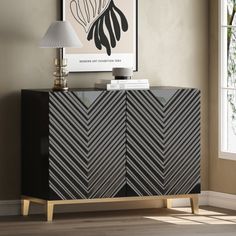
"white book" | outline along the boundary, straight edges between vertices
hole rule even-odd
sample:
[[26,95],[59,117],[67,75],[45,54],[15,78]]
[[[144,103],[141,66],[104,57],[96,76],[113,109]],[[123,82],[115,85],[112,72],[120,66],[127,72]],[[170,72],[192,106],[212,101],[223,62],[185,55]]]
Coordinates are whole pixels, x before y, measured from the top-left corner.
[[131,79],[130,79],[128,80],[111,80],[110,83],[113,84],[147,84],[150,82],[146,79],[137,80]]
[[139,84],[135,83],[137,84],[107,84],[107,90],[140,90],[138,89],[142,90],[145,90],[150,89],[150,88],[149,84]]

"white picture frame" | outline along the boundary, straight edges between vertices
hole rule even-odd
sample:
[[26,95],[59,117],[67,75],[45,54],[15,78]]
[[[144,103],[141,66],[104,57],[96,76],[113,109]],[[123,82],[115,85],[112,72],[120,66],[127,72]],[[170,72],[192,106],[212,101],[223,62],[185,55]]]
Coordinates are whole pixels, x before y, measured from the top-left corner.
[[62,0],[62,20],[66,20],[70,22],[78,35],[83,45],[83,48],[66,48],[63,50],[64,58],[68,58],[68,70],[71,72],[110,72],[115,67],[126,67],[133,68],[134,72],[138,70],[137,23],[138,16],[137,15],[138,9],[137,0]]

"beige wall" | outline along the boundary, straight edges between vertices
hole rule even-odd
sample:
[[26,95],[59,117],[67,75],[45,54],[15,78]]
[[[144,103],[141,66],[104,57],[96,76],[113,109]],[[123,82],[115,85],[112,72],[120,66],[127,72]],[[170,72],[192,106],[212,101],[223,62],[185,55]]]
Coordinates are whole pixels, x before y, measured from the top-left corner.
[[210,190],[225,193],[236,194],[236,183],[235,185],[236,177],[236,162],[227,160],[219,159],[218,156],[218,75],[219,66],[218,59],[218,42],[219,44],[218,37],[219,22],[218,5],[216,0],[210,0],[210,38],[209,36],[210,43],[210,69],[209,94],[210,92],[209,101],[209,113],[210,120],[209,124],[210,136],[210,150],[209,173],[210,171],[209,180],[209,186]]
[[[0,7],[0,132],[0,200],[19,198],[20,192],[20,89],[25,88],[43,88],[51,87],[53,82],[51,74],[53,70],[52,60],[55,55],[55,50],[38,48],[38,42],[51,22],[57,19],[59,8],[59,0],[0,0]],[[202,181],[204,190],[208,189],[208,122],[208,46],[208,0],[139,0],[139,72],[135,74],[135,78],[148,78],[153,85],[165,85],[195,87],[201,89],[202,93]],[[106,78],[111,78],[111,73],[89,74],[82,74],[76,73],[69,76],[70,87],[91,87],[97,79]]]

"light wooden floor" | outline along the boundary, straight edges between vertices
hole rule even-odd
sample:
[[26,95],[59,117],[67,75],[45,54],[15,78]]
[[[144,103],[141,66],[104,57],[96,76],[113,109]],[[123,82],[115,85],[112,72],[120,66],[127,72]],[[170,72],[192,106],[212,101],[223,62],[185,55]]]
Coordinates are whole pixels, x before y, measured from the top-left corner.
[[29,235],[36,236],[40,235],[49,236],[47,235],[64,236],[152,236],[161,235],[190,236],[194,235],[198,236],[202,235],[215,236],[236,236],[236,211],[232,211],[209,207],[205,207],[200,209],[199,215],[192,215],[189,208],[163,209],[141,210],[106,212],[95,213],[67,214],[55,214],[54,222],[50,223],[45,222],[45,215],[34,215],[27,217],[0,217],[0,235],[6,235],[10,236],[17,235],[27,236]]

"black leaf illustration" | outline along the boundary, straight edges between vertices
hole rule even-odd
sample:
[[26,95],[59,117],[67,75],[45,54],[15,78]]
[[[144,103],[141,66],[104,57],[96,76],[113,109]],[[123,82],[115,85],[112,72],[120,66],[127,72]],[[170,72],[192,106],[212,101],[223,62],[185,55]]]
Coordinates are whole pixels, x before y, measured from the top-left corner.
[[104,20],[105,17],[104,17],[102,18],[101,19],[101,23],[99,28],[99,32],[100,40],[101,44],[106,48],[108,56],[109,55],[111,55],[111,47],[107,37],[104,32],[103,26]]
[[129,28],[129,25],[126,17],[122,11],[115,5],[114,0],[71,0],[70,5],[71,10],[72,14],[75,19],[84,29],[87,34],[87,40],[92,41],[93,39],[95,45],[98,50],[101,50],[103,46],[110,57],[112,52],[112,48],[116,47],[122,36],[122,32],[127,32]]
[[114,10],[112,7],[111,12],[111,17],[113,22],[113,26],[115,33],[117,41],[119,41],[121,36],[121,31],[120,27],[116,14],[115,15]]
[[115,48],[116,46],[116,40],[113,32],[110,18],[110,14],[106,14],[105,17],[105,23],[109,33],[111,45],[112,48]]

